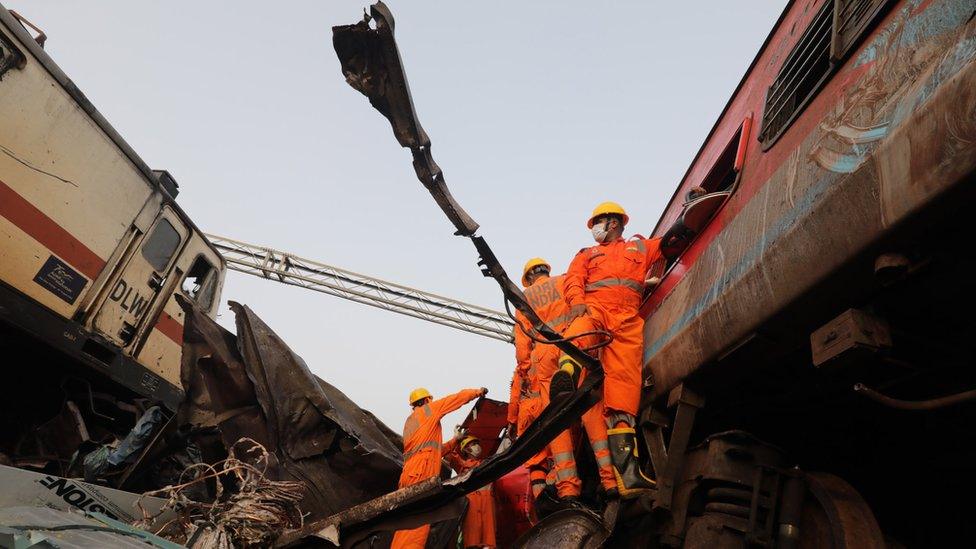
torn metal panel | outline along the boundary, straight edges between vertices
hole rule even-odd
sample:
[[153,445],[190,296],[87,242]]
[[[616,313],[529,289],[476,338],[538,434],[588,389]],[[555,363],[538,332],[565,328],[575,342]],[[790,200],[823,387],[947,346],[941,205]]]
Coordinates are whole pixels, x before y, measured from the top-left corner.
[[498,449],[501,441],[499,437],[507,425],[507,417],[508,403],[491,399],[481,398],[476,403],[460,426],[465,429],[468,436],[477,437],[483,449],[483,455],[489,456],[494,454]]
[[[430,140],[417,119],[396,43],[393,36],[395,22],[389,10],[381,1],[371,6],[370,14],[357,24],[333,27],[333,43],[342,65],[342,70],[347,82],[355,89],[368,97],[372,105],[390,121],[395,135],[401,146],[410,148],[414,158],[414,166],[418,176],[440,206],[448,215],[460,235],[471,236],[477,231],[478,225],[460,206],[454,199],[447,188],[442,172],[430,155]],[[375,25],[375,30],[369,26],[372,21]]]
[[418,178],[431,193],[440,207],[457,229],[456,235],[470,237],[479,254],[483,274],[497,280],[506,299],[522,312],[545,339],[554,342],[563,351],[587,367],[598,368],[598,362],[569,343],[560,340],[560,336],[541,320],[526,300],[520,289],[512,282],[483,237],[474,236],[479,226],[460,206],[451,195],[441,169],[432,159],[429,137],[420,125],[412,100],[394,36],[394,21],[390,11],[383,2],[378,2],[370,7],[370,14],[357,24],[333,27],[333,43],[347,81],[353,88],[367,96],[373,106],[391,122],[395,136],[400,144],[411,149]]
[[273,453],[267,476],[276,480],[294,480],[304,482],[308,492],[300,507],[312,519],[327,517],[353,505],[394,490],[403,464],[399,438],[372,415],[358,407],[340,391],[312,374],[305,363],[258,317],[246,306],[231,302],[231,307],[237,316],[237,338],[227,332],[187,300],[180,299],[186,313],[182,376],[187,392],[187,399],[180,408],[180,418],[192,419],[199,426],[216,425],[226,449],[243,436],[252,438]]

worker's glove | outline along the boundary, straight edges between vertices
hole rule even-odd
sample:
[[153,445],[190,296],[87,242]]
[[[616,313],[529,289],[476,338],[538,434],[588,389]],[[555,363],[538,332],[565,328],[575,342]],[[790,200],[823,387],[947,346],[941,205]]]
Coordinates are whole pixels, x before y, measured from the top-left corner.
[[454,431],[454,438],[459,441],[463,439],[466,436],[467,430],[460,425],[456,425]]
[[486,396],[488,393],[488,389],[484,387],[483,387],[481,388],[480,389],[480,396]]
[[645,286],[648,288],[653,288],[657,286],[660,282],[662,280],[658,277],[656,276],[652,276],[645,280]]
[[508,423],[506,430],[506,436],[513,444],[517,437],[517,427],[515,423]]
[[581,316],[588,313],[587,305],[583,304],[578,304],[570,307],[570,314],[573,318]]

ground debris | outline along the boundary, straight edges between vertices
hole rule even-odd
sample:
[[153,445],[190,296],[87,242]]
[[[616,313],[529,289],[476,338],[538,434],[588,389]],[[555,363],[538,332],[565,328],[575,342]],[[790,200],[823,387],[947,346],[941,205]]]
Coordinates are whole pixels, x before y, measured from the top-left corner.
[[[264,446],[249,438],[242,438],[229,449],[227,458],[212,465],[201,463],[192,465],[184,471],[179,484],[148,492],[143,495],[169,498],[165,508],[176,510],[178,518],[161,527],[156,534],[191,548],[222,548],[269,547],[285,529],[301,528],[305,519],[298,505],[306,493],[302,482],[283,480],[271,480],[266,476],[270,455]],[[213,483],[216,495],[212,502],[199,502],[188,497],[188,491],[202,483]],[[144,528],[156,518],[144,512],[144,518],[136,522],[135,526]]]

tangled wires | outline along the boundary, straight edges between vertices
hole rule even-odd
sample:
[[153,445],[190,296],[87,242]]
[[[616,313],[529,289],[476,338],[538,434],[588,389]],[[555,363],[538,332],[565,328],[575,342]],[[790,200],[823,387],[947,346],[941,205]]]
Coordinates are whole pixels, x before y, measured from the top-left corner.
[[[182,472],[179,484],[148,492],[144,496],[168,497],[168,502],[160,512],[170,509],[176,510],[179,517],[162,526],[157,533],[191,548],[214,548],[225,549],[270,546],[283,530],[302,527],[303,517],[298,505],[304,495],[304,486],[301,482],[268,480],[265,475],[269,461],[269,454],[263,446],[250,438],[242,438],[230,448],[227,459],[212,465],[201,463],[192,465]],[[206,503],[192,500],[187,495],[187,491],[211,480],[215,480],[216,494],[212,502]],[[135,525],[145,528],[159,515],[151,516],[143,510],[144,518]],[[235,451],[243,444],[248,444],[242,454],[247,461],[237,458]],[[225,483],[234,486],[233,490],[224,488]]]

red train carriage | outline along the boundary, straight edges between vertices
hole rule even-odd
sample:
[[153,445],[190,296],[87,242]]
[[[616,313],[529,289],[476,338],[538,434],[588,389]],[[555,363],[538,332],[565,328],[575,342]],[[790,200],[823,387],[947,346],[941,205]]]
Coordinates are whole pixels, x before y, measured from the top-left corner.
[[[673,510],[663,529],[665,542],[692,544],[703,532],[695,523],[724,524],[755,541],[777,536],[776,524],[764,524],[759,494],[784,496],[789,474],[756,458],[768,447],[743,435],[705,439],[708,434],[741,428],[778,447],[776,453],[808,470],[829,471],[847,480],[812,476],[804,482],[825,494],[824,509],[834,506],[834,524],[871,512],[856,496],[861,493],[881,526],[857,533],[860,540],[890,538],[906,544],[939,545],[973,533],[968,496],[974,486],[973,396],[973,266],[971,216],[976,146],[976,4],[973,0],[797,0],[787,6],[692,163],[653,233],[664,238],[670,265],[660,285],[646,298],[644,439],[660,481],[655,507]],[[710,473],[698,454],[722,443],[756,455],[755,477],[700,486]],[[755,490],[756,495],[717,491],[715,487]],[[780,534],[799,525],[779,522]],[[859,505],[840,508],[844,498]]]

